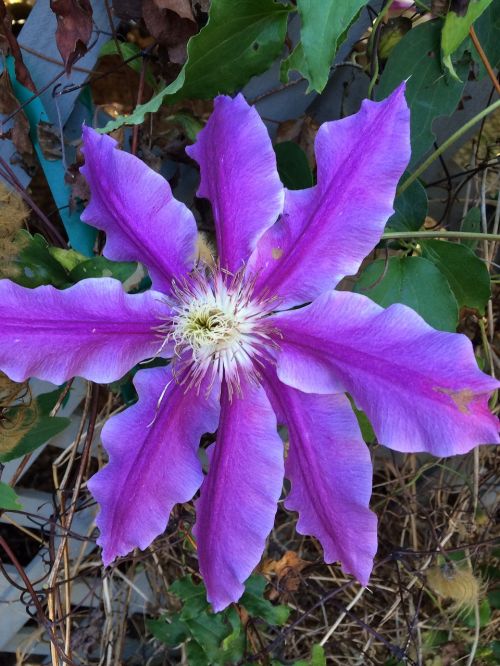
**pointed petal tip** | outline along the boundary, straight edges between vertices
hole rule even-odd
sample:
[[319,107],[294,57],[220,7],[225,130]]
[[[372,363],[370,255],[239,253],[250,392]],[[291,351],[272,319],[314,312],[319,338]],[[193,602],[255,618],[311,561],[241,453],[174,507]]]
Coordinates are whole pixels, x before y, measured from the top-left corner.
[[[359,550],[356,554],[353,548],[351,552],[355,556],[349,561],[341,561],[338,553],[328,553],[325,549],[323,560],[328,564],[339,563],[343,573],[347,575],[352,575],[363,587],[367,586],[370,579],[374,564],[374,560],[377,550],[377,532],[375,528],[374,534],[366,539],[368,545],[372,544],[374,546],[364,550]],[[377,519],[374,513],[373,516],[376,524]]]
[[403,97],[406,91],[407,83],[407,81],[410,79],[405,79],[396,87],[392,94],[393,96],[403,95]]
[[[398,113],[404,112],[408,123],[410,119],[410,111],[406,97],[406,91],[407,83],[405,79],[386,97],[375,103],[381,105],[386,105],[396,108]],[[362,102],[365,103],[366,99]]]
[[207,591],[207,600],[211,605],[215,614],[226,609],[230,604],[238,602],[242,596],[245,590],[244,584],[242,583],[238,588],[234,587],[233,592],[230,596],[224,594],[220,595],[218,594],[218,590],[211,593]]
[[253,108],[247,101],[243,94],[241,92],[233,97],[226,95],[221,94],[214,98],[214,109],[219,106],[227,105],[232,106],[242,106],[248,109]]
[[84,123],[83,122],[82,127],[83,151],[92,144],[96,144],[103,141],[107,141],[111,142],[116,145],[117,141],[110,136],[106,134],[102,134],[100,133],[90,126]]
[[[114,561],[118,556],[119,555],[112,554],[114,555],[109,554],[108,555],[106,551],[103,547],[101,557],[103,564],[104,568],[111,566]],[[97,539],[97,544],[102,547],[100,543],[100,539]]]

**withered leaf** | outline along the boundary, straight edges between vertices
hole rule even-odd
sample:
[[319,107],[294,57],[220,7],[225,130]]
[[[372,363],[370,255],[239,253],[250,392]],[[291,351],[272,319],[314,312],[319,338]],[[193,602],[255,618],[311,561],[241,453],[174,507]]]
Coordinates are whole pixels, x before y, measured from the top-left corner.
[[204,13],[208,13],[210,8],[210,4],[211,0],[191,0],[191,3],[194,11],[200,11]]
[[12,31],[12,21],[5,5],[4,0],[0,0],[0,43],[2,43],[2,50],[7,45],[15,60],[15,72],[17,81],[34,93],[37,92],[36,87],[26,66],[24,63],[19,45],[15,36]]
[[50,7],[57,17],[56,43],[64,63],[66,72],[69,73],[74,63],[87,52],[87,46],[92,34],[92,17],[93,11],[89,0],[50,0]]
[[169,10],[177,14],[179,17],[193,21],[195,20],[190,0],[154,0],[156,6],[160,9],[164,9]]
[[5,68],[0,75],[0,113],[7,115],[14,113],[19,106],[19,103],[14,94],[11,85],[8,72]]
[[301,578],[301,571],[312,563],[302,559],[293,551],[288,551],[278,560],[267,559],[262,566],[262,573],[265,575],[275,575],[277,578],[276,590],[271,593],[271,598],[275,599],[279,597],[283,598],[299,589]]
[[61,138],[59,133],[55,127],[50,123],[44,121],[40,121],[37,126],[37,135],[40,146],[45,158],[49,161],[54,161],[62,158],[62,153]]
[[183,64],[187,57],[187,41],[198,31],[198,27],[194,20],[183,18],[175,12],[168,9],[161,9],[158,7],[157,0],[143,0],[143,19],[147,28],[150,33],[159,43],[167,48],[170,61],[179,64]]
[[80,171],[81,164],[76,163],[69,166],[65,176],[66,183],[70,185],[71,190],[70,201],[70,211],[73,212],[77,207],[79,201],[86,202],[90,199],[90,189],[86,180],[82,173]]
[[28,119],[23,110],[21,110],[15,115],[14,125],[12,131],[12,140],[16,149],[23,158],[28,164],[29,168],[34,165],[33,160],[27,158],[34,156],[34,149],[29,135],[30,127]]
[[[10,133],[10,137],[18,153],[25,159],[34,154],[33,146],[29,134],[30,128],[28,119],[26,116],[13,92],[8,71],[4,70],[0,75],[0,113],[9,115],[15,113],[14,120],[14,124]],[[27,160],[31,165],[31,161]]]

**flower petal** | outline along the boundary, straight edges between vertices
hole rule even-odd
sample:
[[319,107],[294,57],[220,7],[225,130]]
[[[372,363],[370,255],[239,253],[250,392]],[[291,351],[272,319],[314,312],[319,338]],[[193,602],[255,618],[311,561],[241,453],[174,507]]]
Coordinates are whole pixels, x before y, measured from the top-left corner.
[[222,390],[221,413],[217,442],[211,449],[209,472],[202,486],[200,499],[196,503],[197,521],[193,532],[197,540],[200,569],[207,588],[207,596],[215,611],[221,610],[231,603],[238,600],[244,590],[243,584],[258,563],[265,546],[266,539],[272,528],[283,481],[283,445],[276,428],[276,418],[263,389],[247,382],[242,382],[243,397],[236,397],[230,402],[226,385]]
[[[470,341],[463,335],[433,330],[421,317],[408,307],[396,304],[385,310],[363,296],[346,292],[330,292],[319,297],[310,305],[301,309],[275,315],[272,320],[283,336],[278,362],[278,377],[287,384],[305,391],[323,393],[343,389],[351,394],[359,407],[366,412],[381,443],[400,451],[426,451],[441,456],[465,453],[478,444],[498,442],[498,420],[489,413],[488,396],[500,383],[478,370]],[[307,366],[313,360],[317,371],[317,382]]]
[[205,128],[200,132],[196,143],[187,149],[188,154],[199,163],[201,170],[201,181],[197,196],[209,198],[213,209],[220,263],[222,267],[236,272],[248,258],[262,234],[278,219],[283,207],[284,191],[276,169],[276,158],[268,133],[255,108],[249,106],[241,94],[234,99],[223,95],[216,98],[213,112]]
[[102,441],[109,455],[109,463],[88,481],[89,488],[101,508],[96,523],[100,530],[99,544],[103,550],[102,556],[105,565],[137,548],[145,549],[166,528],[170,512],[175,504],[189,501],[197,491],[203,479],[201,464],[197,454],[201,436],[216,429],[219,410],[217,397],[218,387],[214,388],[207,399],[205,392],[188,391],[174,382],[170,366],[138,372],[133,380],[140,398],[136,404],[108,420],[102,431]]
[[344,276],[356,273],[363,259],[378,242],[387,220],[393,212],[393,202],[397,184],[410,158],[409,111],[405,100],[403,83],[390,97],[379,103],[365,100],[358,113],[338,121],[323,124],[318,132],[315,145],[318,168],[318,185],[307,190],[287,191],[283,216],[262,238],[250,260],[249,269],[257,275],[256,288],[281,297],[283,308],[310,301],[323,292],[334,287]]
[[285,475],[291,482],[291,491],[285,501],[286,508],[300,513],[296,531],[302,534],[315,536],[323,545],[325,562],[340,561],[344,572],[354,574],[364,586],[368,583],[377,547],[377,518],[369,509],[372,484],[372,466],[369,452],[362,438],[356,418],[346,396],[306,394],[284,385],[271,372],[266,372],[265,387],[273,405],[283,415],[289,431],[290,445],[285,467]]
[[154,355],[162,344],[153,330],[168,313],[167,306],[158,299],[162,296],[154,291],[133,295],[125,293],[121,282],[110,278],[85,279],[67,289],[60,291],[49,285],[29,290],[8,280],[0,280],[0,369],[15,381],[23,381],[31,376],[59,384],[76,375],[101,383],[117,380],[137,363]]
[[80,219],[106,232],[105,256],[116,261],[140,261],[148,268],[155,288],[168,292],[173,278],[181,276],[191,269],[194,261],[197,232],[195,221],[191,212],[173,197],[168,182],[135,156],[116,148],[117,142],[107,135],[99,134],[89,127],[83,127],[85,166],[80,169],[90,186],[91,199]]

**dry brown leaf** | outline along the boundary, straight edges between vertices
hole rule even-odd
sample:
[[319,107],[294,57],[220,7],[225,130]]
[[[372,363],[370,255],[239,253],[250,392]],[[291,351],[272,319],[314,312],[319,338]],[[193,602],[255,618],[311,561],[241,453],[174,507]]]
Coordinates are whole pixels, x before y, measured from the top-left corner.
[[192,7],[195,12],[200,11],[204,13],[208,13],[209,12],[211,0],[191,0]]
[[45,158],[49,161],[54,161],[62,158],[62,154],[61,137],[57,129],[50,123],[44,121],[40,121],[37,126],[37,135],[40,146]]
[[17,111],[14,117],[14,123],[12,129],[5,135],[10,137],[17,151],[28,164],[28,167],[32,165],[33,160],[29,159],[35,154],[29,134],[30,128],[28,119],[21,107],[13,92],[8,71],[4,70],[0,75],[0,113],[10,115]]
[[56,15],[57,20],[56,39],[57,46],[63,60],[66,72],[69,73],[74,63],[87,52],[87,46],[92,34],[92,19],[93,11],[89,0],[50,0],[50,6],[52,10]]
[[301,571],[312,563],[302,559],[293,551],[288,551],[278,560],[267,559],[262,565],[261,570],[264,575],[277,577],[276,588],[271,592],[270,597],[272,601],[278,598],[284,599],[291,593],[295,592],[299,589],[301,581]]
[[80,170],[81,163],[77,162],[69,166],[65,176],[65,181],[70,187],[71,191],[69,204],[71,213],[75,210],[79,201],[86,202],[90,200],[90,189],[86,180]]
[[9,115],[15,112],[19,108],[19,103],[13,92],[8,71],[5,69],[0,75],[0,114]]
[[177,14],[179,17],[193,21],[195,20],[190,0],[154,0],[156,6],[160,9],[169,10]]
[[142,11],[143,9],[143,19],[148,30],[153,37],[163,46],[167,48],[169,58],[171,62],[178,64],[183,64],[187,57],[187,42],[198,31],[198,27],[194,20],[183,18],[175,12],[168,9],[161,9],[158,7],[157,0],[143,0]]
[[8,49],[13,55],[15,62],[15,72],[17,81],[33,92],[37,92],[36,87],[26,66],[24,63],[19,45],[15,36],[12,31],[12,22],[11,17],[7,11],[4,0],[0,0],[0,41],[2,50]]

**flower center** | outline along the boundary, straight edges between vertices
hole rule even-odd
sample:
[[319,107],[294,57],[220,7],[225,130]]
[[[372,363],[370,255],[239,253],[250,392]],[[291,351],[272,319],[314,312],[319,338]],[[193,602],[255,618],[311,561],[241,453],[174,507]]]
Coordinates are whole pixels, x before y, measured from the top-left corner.
[[266,321],[274,299],[252,298],[253,284],[244,282],[243,272],[234,275],[221,271],[211,271],[207,269],[196,271],[180,283],[173,283],[173,298],[169,303],[173,315],[157,329],[165,342],[174,342],[175,364],[174,369],[179,382],[189,388],[193,386],[200,387],[208,372],[208,391],[218,376],[227,382],[230,396],[235,391],[241,393],[241,374],[257,382],[260,376],[258,368],[263,359],[271,360],[270,350],[277,345],[274,340],[277,333]]
[[219,309],[203,303],[194,303],[194,307],[192,312],[180,318],[178,322],[179,331],[184,339],[190,344],[193,349],[200,348],[206,345],[215,344],[220,345],[231,342],[234,338],[237,330],[238,322],[236,317],[230,313],[226,313]]

